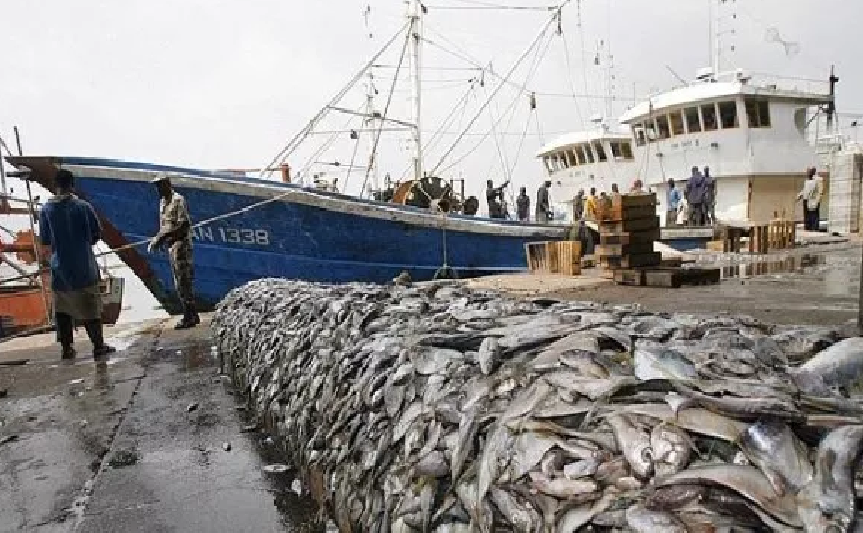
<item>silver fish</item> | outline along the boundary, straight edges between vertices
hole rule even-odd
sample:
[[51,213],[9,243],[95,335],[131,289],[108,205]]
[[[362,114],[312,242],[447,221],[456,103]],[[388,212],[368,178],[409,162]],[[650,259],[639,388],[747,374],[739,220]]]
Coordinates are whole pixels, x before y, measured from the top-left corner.
[[648,479],[653,474],[653,461],[649,435],[639,429],[624,415],[615,414],[606,418],[614,433],[617,440],[618,446],[635,474],[642,479]]
[[768,480],[757,468],[749,466],[724,464],[694,466],[670,476],[655,481],[658,487],[680,484],[690,484],[707,483],[728,487],[759,506],[765,511],[787,525],[797,527],[802,525],[798,516],[795,502],[792,495],[778,495]]
[[598,457],[594,457],[570,463],[564,465],[563,469],[563,473],[567,478],[574,479],[591,476],[595,474],[601,462]]
[[[804,389],[812,389],[807,379],[814,379],[816,384],[822,384],[827,387],[841,386],[845,387],[859,381],[863,370],[863,337],[853,337],[841,341],[826,349],[816,354],[813,358],[794,370],[795,377]],[[816,392],[821,387],[815,387]]]
[[580,495],[595,493],[600,488],[594,480],[573,480],[566,478],[557,478],[551,479],[539,472],[530,472],[529,474],[533,487],[541,493],[561,499],[573,498]]
[[688,533],[684,524],[673,515],[669,513],[661,511],[652,511],[639,504],[631,506],[627,509],[625,514],[627,525],[638,533]]
[[509,492],[492,486],[490,493],[492,501],[497,508],[516,532],[529,533],[537,531],[543,521],[536,509],[529,503],[515,496]]
[[485,447],[479,459],[476,494],[478,499],[484,499],[491,485],[496,481],[506,465],[501,463],[506,451],[511,448],[512,437],[505,425],[497,423],[485,443]]
[[675,473],[684,468],[689,462],[693,445],[688,435],[678,427],[667,423],[660,423],[653,428],[650,435],[650,449],[656,475],[663,476]]
[[694,365],[681,354],[675,350],[659,346],[636,346],[634,353],[635,376],[642,380],[661,379],[698,379],[698,373]]
[[497,359],[501,351],[500,345],[496,337],[486,337],[478,348],[477,359],[481,372],[485,375],[489,375],[496,366],[497,364]]
[[740,444],[742,450],[750,461],[759,467],[771,483],[778,494],[782,495],[788,492],[795,493],[811,480],[814,472],[807,456],[808,450],[797,438],[786,424],[778,421],[759,421],[748,428],[741,437]]
[[816,457],[814,478],[797,494],[798,511],[806,532],[847,531],[851,526],[856,513],[854,483],[857,462],[863,447],[863,425],[855,425],[841,427],[830,432],[820,443]]
[[465,462],[472,449],[475,436],[479,426],[478,410],[476,406],[473,406],[462,414],[458,432],[458,437],[452,453],[451,468],[452,481],[455,483],[460,475]]
[[575,533],[580,528],[591,521],[595,516],[605,511],[615,499],[615,494],[606,493],[598,500],[592,504],[582,504],[560,512],[560,517],[557,521],[555,528],[555,533]]
[[514,440],[513,453],[510,465],[511,479],[516,480],[527,474],[531,470],[541,461],[546,452],[555,446],[557,441],[555,437],[550,435],[546,436],[533,432],[528,431],[517,435]]

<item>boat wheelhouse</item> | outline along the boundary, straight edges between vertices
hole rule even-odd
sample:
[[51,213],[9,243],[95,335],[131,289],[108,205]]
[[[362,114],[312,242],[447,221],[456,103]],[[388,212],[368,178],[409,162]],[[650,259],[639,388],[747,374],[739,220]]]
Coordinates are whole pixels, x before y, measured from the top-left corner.
[[598,130],[575,132],[563,135],[540,149],[536,156],[542,160],[549,179],[552,183],[552,197],[553,203],[566,206],[566,212],[573,217],[573,201],[579,190],[584,190],[586,194],[594,186],[598,192],[611,192],[611,186],[615,183],[623,190],[627,189],[635,178],[636,168],[632,136],[626,132],[612,130],[603,124]]
[[831,110],[833,98],[829,83],[812,80],[757,79],[741,70],[716,76],[710,68],[702,70],[695,82],[654,96],[626,111],[619,121],[631,127],[637,159],[645,161],[640,173],[646,185],[658,191],[659,211],[664,213],[668,180],[687,180],[693,167],[709,167],[711,176],[717,181],[715,215],[721,221],[764,221],[778,215],[802,219],[802,212],[796,196],[805,180],[807,168],[818,164],[818,157],[808,138],[809,127],[825,105]]

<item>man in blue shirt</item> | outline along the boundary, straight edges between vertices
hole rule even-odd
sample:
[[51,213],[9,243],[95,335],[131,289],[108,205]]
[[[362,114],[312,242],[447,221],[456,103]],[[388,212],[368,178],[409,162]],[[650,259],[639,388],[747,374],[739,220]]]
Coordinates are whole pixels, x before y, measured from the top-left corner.
[[681,198],[680,191],[675,187],[675,183],[673,179],[669,179],[668,182],[667,205],[666,212],[666,226],[669,227],[676,225],[679,205]]
[[83,324],[92,343],[94,358],[98,361],[116,350],[104,342],[101,320],[102,303],[99,285],[99,270],[92,248],[101,237],[101,226],[91,205],[72,194],[74,176],[67,170],[60,169],[55,176],[55,194],[40,211],[40,237],[42,244],[53,248],[50,262],[54,317],[58,341],[62,347],[62,358],[69,359],[76,357],[73,346],[73,329],[76,321]]

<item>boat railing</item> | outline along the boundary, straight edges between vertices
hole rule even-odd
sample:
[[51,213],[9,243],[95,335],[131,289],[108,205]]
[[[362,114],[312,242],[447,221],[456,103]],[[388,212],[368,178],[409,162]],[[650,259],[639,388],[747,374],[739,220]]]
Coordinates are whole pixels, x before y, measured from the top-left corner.
[[[774,74],[758,72],[751,72],[746,74],[752,77],[748,83],[756,86],[773,88],[777,90],[810,94],[829,95],[830,91],[830,82],[826,79],[819,79],[800,77],[782,76]],[[730,73],[736,77],[737,73]]]

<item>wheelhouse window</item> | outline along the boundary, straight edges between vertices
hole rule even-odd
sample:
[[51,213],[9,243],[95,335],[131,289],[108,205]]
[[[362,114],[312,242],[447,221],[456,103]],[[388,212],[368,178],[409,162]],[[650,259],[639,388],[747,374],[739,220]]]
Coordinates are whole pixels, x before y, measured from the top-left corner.
[[550,161],[549,157],[545,156],[544,158],[543,156],[543,163],[546,169],[549,174],[553,171]]
[[593,152],[589,144],[585,145],[582,145],[584,149],[584,151],[587,157],[588,163],[595,163],[595,160]]
[[770,126],[769,104],[767,100],[761,99],[747,99],[745,102],[745,106],[747,117],[749,128],[769,128]]
[[718,106],[721,126],[724,129],[728,129],[737,128],[739,125],[737,111],[737,103],[734,101],[727,101],[725,102],[719,102]]
[[653,120],[649,120],[644,123],[645,132],[648,142],[655,142],[658,137],[656,132],[656,128],[655,124]]
[[567,156],[570,161],[570,166],[576,166],[580,163],[579,162],[574,150],[572,149],[571,149],[567,151]]
[[718,129],[718,124],[715,104],[712,103],[701,106],[701,113],[703,121],[703,127],[704,131],[713,131]]
[[601,141],[596,141],[592,143],[596,153],[599,162],[607,162],[607,155],[604,147],[603,146]]
[[664,114],[660,116],[656,117],[656,126],[658,134],[658,139],[668,139],[670,136],[670,131],[668,119]]
[[635,140],[636,146],[641,146],[645,145],[646,141],[646,136],[644,127],[642,123],[639,123],[632,127],[633,135]]
[[577,156],[578,162],[582,165],[587,163],[587,159],[585,155],[584,149],[581,145],[577,145],[575,148],[575,152]]
[[702,131],[699,115],[699,112],[697,107],[684,108],[684,115],[688,134],[689,133],[697,133]]
[[621,150],[623,158],[627,160],[633,160],[634,158],[631,143],[628,141],[622,141],[621,144]]
[[681,110],[677,110],[669,113],[669,120],[671,127],[671,131],[674,136],[685,134],[684,124]]
[[569,166],[565,156],[562,152],[558,152],[557,154],[557,158],[559,163],[559,169],[561,170],[565,170]]

